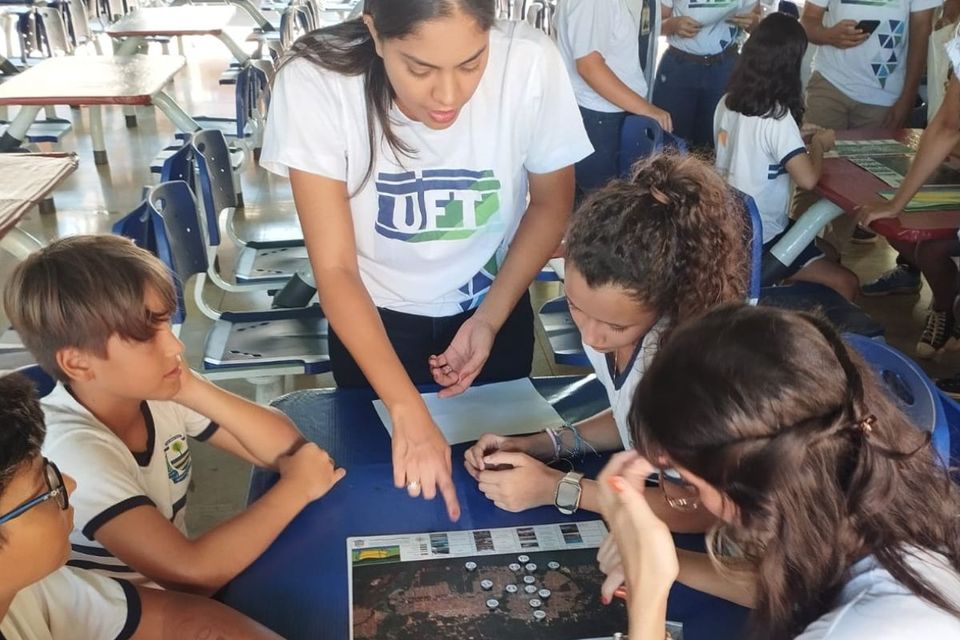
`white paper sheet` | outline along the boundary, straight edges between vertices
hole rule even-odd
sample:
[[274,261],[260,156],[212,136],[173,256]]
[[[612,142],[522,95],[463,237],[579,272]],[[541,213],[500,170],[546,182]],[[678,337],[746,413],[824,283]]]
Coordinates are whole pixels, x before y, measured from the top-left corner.
[[[504,435],[513,435],[535,432],[547,427],[559,427],[564,421],[549,403],[538,393],[529,379],[520,380],[469,387],[465,393],[441,400],[436,393],[422,394],[428,410],[450,444],[454,444],[476,440],[481,435],[488,432]],[[388,433],[392,434],[392,423],[386,407],[381,400],[374,400],[373,404]]]

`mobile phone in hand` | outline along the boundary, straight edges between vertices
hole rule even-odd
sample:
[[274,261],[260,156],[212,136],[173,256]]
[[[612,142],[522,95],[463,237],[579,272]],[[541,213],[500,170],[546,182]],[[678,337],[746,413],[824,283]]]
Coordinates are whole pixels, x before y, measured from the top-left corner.
[[864,33],[868,34],[872,34],[878,27],[880,23],[880,20],[860,20],[856,25],[856,29]]

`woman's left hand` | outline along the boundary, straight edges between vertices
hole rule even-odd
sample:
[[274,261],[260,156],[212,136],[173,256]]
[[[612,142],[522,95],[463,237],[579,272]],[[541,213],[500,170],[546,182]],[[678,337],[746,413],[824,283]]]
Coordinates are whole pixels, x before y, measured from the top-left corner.
[[653,513],[642,492],[642,484],[637,487],[637,478],[644,478],[655,471],[653,466],[636,452],[631,450],[614,455],[599,477],[601,509],[616,542],[628,589],[628,598],[633,606],[633,598],[664,597],[677,577],[679,569],[677,555],[672,536],[666,524]]
[[442,398],[454,396],[466,390],[479,374],[490,354],[496,334],[496,329],[486,321],[474,315],[462,325],[448,347],[442,354],[429,356],[429,366],[435,382],[444,388],[437,394]]

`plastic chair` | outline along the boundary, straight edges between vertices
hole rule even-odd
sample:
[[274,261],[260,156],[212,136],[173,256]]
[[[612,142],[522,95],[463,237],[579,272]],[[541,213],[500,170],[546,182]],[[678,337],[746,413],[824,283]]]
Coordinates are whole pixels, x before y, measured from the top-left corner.
[[655,120],[646,116],[635,115],[631,114],[625,117],[621,132],[621,142],[619,162],[619,171],[621,176],[627,176],[633,165],[638,159],[649,156],[664,148],[670,148],[682,153],[687,152],[687,145],[683,139],[663,130]]
[[945,465],[949,464],[951,456],[950,424],[938,389],[917,364],[900,352],[886,344],[860,335],[844,334],[844,339],[866,360],[885,387],[890,396],[898,406],[919,429],[931,432],[933,447]]
[[[205,339],[201,372],[210,379],[246,379],[257,386],[257,401],[265,403],[283,391],[282,376],[297,374],[317,374],[329,371],[326,319],[306,309],[247,312],[216,312],[202,298],[208,263],[200,215],[192,192],[186,182],[174,181],[152,187],[145,203],[122,221],[128,232],[134,230],[140,239],[146,238],[157,255],[186,287],[192,277],[194,300],[199,310],[214,322]],[[185,310],[183,292],[178,290],[178,310]]]
[[[218,247],[221,241],[219,230],[219,215],[227,210],[228,228],[232,226],[231,219],[237,204],[233,182],[233,175],[229,167],[229,154],[225,140],[220,132],[215,130],[205,130],[193,134],[192,143],[197,164],[198,180],[211,246]],[[310,269],[306,248],[301,238],[271,243],[250,243],[240,248],[236,260],[235,277],[238,283],[255,284],[271,283],[275,285],[286,282],[293,275],[299,271]]]
[[31,380],[36,387],[38,396],[42,398],[50,394],[56,386],[57,381],[37,364],[16,368],[15,372],[20,374]]

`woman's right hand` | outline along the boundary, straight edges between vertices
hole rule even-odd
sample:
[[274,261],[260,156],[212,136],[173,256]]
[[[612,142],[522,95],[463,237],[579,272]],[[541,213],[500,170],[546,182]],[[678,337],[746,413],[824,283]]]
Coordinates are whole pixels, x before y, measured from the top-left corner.
[[434,499],[438,493],[442,496],[451,522],[460,518],[460,508],[452,478],[451,450],[441,431],[424,407],[422,411],[418,411],[407,417],[391,416],[393,424],[392,447],[394,479],[396,488],[406,488],[409,495],[415,498],[421,496],[428,500]]

